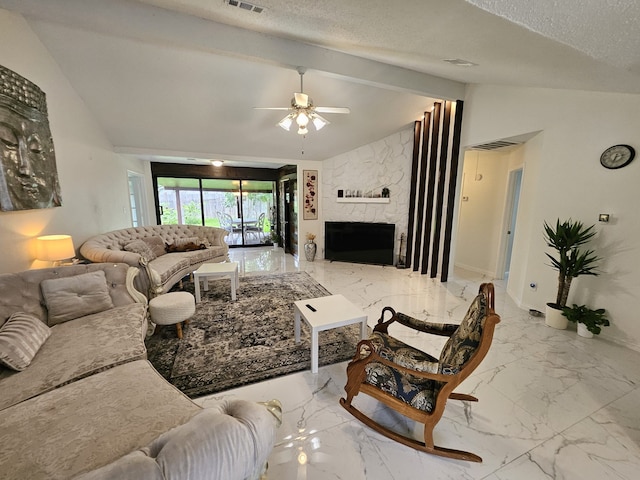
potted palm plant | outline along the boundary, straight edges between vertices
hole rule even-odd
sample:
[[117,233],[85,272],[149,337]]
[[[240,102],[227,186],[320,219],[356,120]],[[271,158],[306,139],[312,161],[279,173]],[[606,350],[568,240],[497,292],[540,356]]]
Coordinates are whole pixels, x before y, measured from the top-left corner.
[[274,249],[278,248],[278,244],[280,240],[280,237],[276,230],[274,229],[275,230],[271,230],[270,235],[271,240],[273,244]]
[[562,309],[562,313],[569,321],[577,323],[577,329],[578,335],[586,338],[590,338],[601,333],[601,326],[609,326],[610,322],[605,316],[605,309],[598,309],[594,310],[589,308],[585,305],[581,305],[573,304],[573,307],[565,307]]
[[558,271],[558,288],[555,302],[547,303],[545,322],[548,326],[564,330],[567,326],[567,318],[562,315],[562,308],[566,306],[572,280],[581,275],[599,275],[596,271],[596,265],[600,258],[595,255],[593,250],[587,249],[581,249],[595,234],[595,224],[587,227],[581,222],[568,220],[562,222],[558,219],[555,226],[544,223],[544,236],[547,246],[556,250],[557,256],[546,253],[551,262],[550,266]]

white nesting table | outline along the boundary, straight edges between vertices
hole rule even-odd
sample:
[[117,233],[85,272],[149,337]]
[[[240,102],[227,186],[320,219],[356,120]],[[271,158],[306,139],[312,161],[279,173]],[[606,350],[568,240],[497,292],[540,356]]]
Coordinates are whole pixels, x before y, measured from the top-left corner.
[[223,263],[205,263],[193,272],[195,291],[195,300],[197,304],[201,301],[200,286],[200,279],[203,283],[203,290],[208,291],[208,280],[214,278],[225,277],[229,277],[231,281],[231,295],[232,301],[236,301],[236,290],[239,285],[238,266],[238,262],[225,262]]
[[[318,333],[321,331],[357,323],[361,323],[361,338],[365,339],[367,335],[367,315],[359,308],[346,299],[343,295],[333,295],[324,297],[295,301],[294,306],[295,319],[294,323],[296,344],[300,342],[301,316],[311,328],[311,373],[318,373]],[[307,305],[312,306],[316,311],[311,310]]]

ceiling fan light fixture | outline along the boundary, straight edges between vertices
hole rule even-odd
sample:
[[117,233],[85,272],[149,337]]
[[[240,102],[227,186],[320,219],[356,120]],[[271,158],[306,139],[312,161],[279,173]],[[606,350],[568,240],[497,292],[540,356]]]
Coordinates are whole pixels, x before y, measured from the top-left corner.
[[306,127],[308,124],[310,119],[308,115],[303,111],[301,111],[297,114],[296,119],[296,123],[301,127]]
[[328,122],[326,121],[322,118],[316,115],[313,119],[312,121],[317,131],[323,128]]
[[292,115],[287,115],[286,117],[281,120],[278,124],[280,127],[287,131],[289,131],[291,126],[293,122],[291,116]]
[[313,123],[314,127],[317,132],[330,123],[327,119],[322,117],[317,113],[346,114],[350,113],[349,107],[327,107],[315,106],[312,100],[307,94],[303,93],[303,76],[306,70],[304,67],[298,67],[297,70],[300,76],[300,92],[294,92],[290,107],[254,107],[254,109],[265,110],[288,110],[288,115],[278,122],[277,125],[288,132],[294,123],[298,126],[297,133],[301,135],[306,135],[309,131],[308,127],[309,123]]

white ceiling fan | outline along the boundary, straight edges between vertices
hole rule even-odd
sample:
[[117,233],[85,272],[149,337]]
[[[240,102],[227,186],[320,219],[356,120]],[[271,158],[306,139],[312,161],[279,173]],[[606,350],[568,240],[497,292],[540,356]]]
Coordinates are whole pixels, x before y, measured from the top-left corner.
[[272,110],[285,110],[290,112],[287,116],[282,119],[277,125],[288,131],[295,121],[298,127],[297,134],[304,135],[308,133],[308,124],[311,122],[318,131],[330,122],[318,114],[320,113],[341,114],[350,114],[350,109],[346,107],[318,107],[314,106],[313,101],[307,94],[303,93],[303,76],[306,71],[305,67],[298,67],[297,70],[300,76],[300,92],[295,92],[290,107],[254,107],[255,109]]

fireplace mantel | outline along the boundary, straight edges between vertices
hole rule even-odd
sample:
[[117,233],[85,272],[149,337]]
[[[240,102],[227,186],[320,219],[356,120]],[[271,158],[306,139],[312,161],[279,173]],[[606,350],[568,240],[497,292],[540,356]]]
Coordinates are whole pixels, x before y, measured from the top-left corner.
[[339,197],[335,200],[339,203],[368,203],[381,204],[390,203],[390,198],[385,198],[379,197],[375,198],[359,197]]

